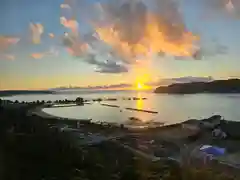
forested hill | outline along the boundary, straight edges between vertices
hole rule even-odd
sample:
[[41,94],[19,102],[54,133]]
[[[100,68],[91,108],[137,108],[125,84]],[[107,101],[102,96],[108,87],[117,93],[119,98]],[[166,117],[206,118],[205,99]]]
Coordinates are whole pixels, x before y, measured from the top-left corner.
[[226,80],[217,80],[209,82],[197,82],[178,84],[173,84],[168,86],[162,87],[164,86],[156,88],[155,93],[160,93],[179,94],[185,94],[204,93],[240,93],[240,79],[230,79]]

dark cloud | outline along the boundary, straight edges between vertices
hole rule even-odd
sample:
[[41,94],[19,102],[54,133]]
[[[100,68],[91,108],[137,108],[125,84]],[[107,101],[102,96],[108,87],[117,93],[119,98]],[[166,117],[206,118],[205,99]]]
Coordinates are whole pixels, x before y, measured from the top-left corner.
[[64,33],[64,36],[62,38],[62,44],[67,50],[69,54],[75,57],[80,57],[86,54],[88,49],[88,44],[80,40],[79,36],[75,34],[70,32],[71,33]]
[[62,42],[64,46],[68,47],[72,47],[76,40],[74,37],[73,35],[72,37],[72,35],[68,33],[64,33],[64,35],[62,39]]
[[[123,60],[119,58],[117,58],[117,55],[112,52],[111,53],[111,48],[102,42],[93,34],[86,34],[82,37],[82,41],[80,41],[80,38],[70,33],[65,33],[62,39],[63,44],[71,55],[83,60],[85,62],[89,64],[97,66],[96,67],[96,72],[103,73],[119,73],[128,72],[128,70],[127,66],[123,63],[119,64],[118,62],[123,62]],[[86,48],[81,48],[84,47]]]
[[161,29],[168,41],[171,41],[176,42],[181,41],[182,37],[187,31],[187,29],[184,22],[181,14],[179,10],[179,5],[176,1],[172,0],[154,0],[155,4],[154,8],[157,15],[159,25]]
[[123,73],[128,72],[128,67],[120,63],[111,60],[107,60],[103,61],[97,59],[99,58],[95,55],[91,54],[89,55],[87,55],[84,59],[84,61],[88,63],[96,66],[96,67],[95,71],[101,73]]
[[144,35],[145,33],[145,29],[147,22],[147,8],[145,4],[143,2],[139,1],[139,2],[130,1],[123,4],[118,8],[116,12],[111,14],[113,18],[115,15],[116,20],[114,20],[116,23],[114,28],[119,32],[120,32],[120,37],[122,41],[125,41],[131,44],[134,44],[139,42]]
[[161,51],[160,51],[156,54],[160,57],[164,57],[165,55],[165,53]]
[[111,66],[107,65],[109,66],[104,66],[100,67],[102,66],[98,67],[98,70],[97,68],[96,72],[103,73],[124,73],[128,72],[128,69],[126,67],[119,65],[109,65]]
[[198,55],[198,56],[205,57],[209,57],[219,55],[223,55],[227,53],[228,52],[228,48],[217,41],[212,41],[210,44],[210,42],[204,46],[203,44],[200,50],[199,48]]
[[202,60],[202,59],[204,55],[202,49],[198,49],[200,50],[195,51],[193,55],[192,56],[193,59],[198,60]]
[[215,18],[219,17],[222,18],[222,17],[218,15],[222,15],[235,18],[240,18],[240,1],[238,0],[202,0],[201,2],[204,4],[205,10],[204,12],[206,17],[207,15],[212,18],[214,17]]
[[177,56],[173,57],[177,60],[192,60],[190,59],[199,60],[203,60],[209,57],[220,55],[223,55],[228,53],[228,47],[225,46],[220,43],[215,39],[211,41],[210,41],[207,43],[202,43],[194,52],[191,57]]

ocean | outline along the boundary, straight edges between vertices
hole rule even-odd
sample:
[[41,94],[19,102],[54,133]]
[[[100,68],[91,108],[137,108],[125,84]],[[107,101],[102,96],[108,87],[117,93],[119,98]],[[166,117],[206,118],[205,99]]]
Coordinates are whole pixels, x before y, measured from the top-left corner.
[[[117,101],[112,101],[100,102],[103,103],[121,106],[118,108],[103,106],[100,103],[96,102],[90,105],[55,108],[44,108],[45,112],[52,115],[66,118],[79,119],[91,118],[94,121],[98,121],[123,124],[128,121],[130,117],[135,117],[140,119],[145,122],[150,121],[163,122],[166,124],[173,124],[184,121],[188,119],[198,119],[207,118],[213,115],[219,114],[227,120],[240,121],[240,113],[239,106],[240,94],[196,94],[180,95],[158,94],[150,92],[122,91],[111,91],[109,92],[100,92],[84,93],[80,92],[56,94],[32,95],[20,95],[5,97],[1,98],[3,99],[23,101],[31,102],[30,101],[42,100],[46,101],[51,100],[51,101],[68,99],[69,100],[74,100],[78,97],[83,97],[84,99],[105,98],[117,98]],[[153,114],[142,112],[127,110],[124,108],[133,108],[156,111],[159,113],[157,114]],[[123,100],[123,98],[127,98],[131,97],[148,98],[145,100]]]

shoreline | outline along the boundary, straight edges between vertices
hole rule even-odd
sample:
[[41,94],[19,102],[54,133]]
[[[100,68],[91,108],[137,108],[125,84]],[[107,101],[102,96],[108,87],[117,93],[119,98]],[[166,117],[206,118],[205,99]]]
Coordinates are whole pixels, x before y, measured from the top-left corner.
[[96,125],[100,125],[102,122],[103,126],[105,124],[117,127],[124,125],[124,127],[130,130],[136,131],[135,130],[139,131],[153,129],[161,128],[166,127],[172,127],[177,125],[177,126],[181,124],[181,122],[176,124],[164,125],[164,123],[160,125],[153,126],[149,125],[145,125],[145,124],[138,126],[140,125],[129,125],[122,123],[124,124],[119,124],[115,122],[106,122],[102,121],[100,124],[98,120],[94,121],[91,120],[94,120],[89,118],[84,119],[80,119],[66,118],[52,115],[43,111],[43,109],[46,107],[40,106],[29,110],[28,113],[29,114],[35,115],[45,119],[53,119],[56,121],[71,121],[86,122],[90,122]]
[[[141,151],[147,154],[151,154],[155,152],[159,152],[160,154],[155,156],[160,158],[166,156],[172,157],[176,153],[178,156],[178,149],[175,149],[175,146],[182,148],[183,142],[188,139],[187,143],[189,143],[189,149],[196,147],[196,143],[207,144],[211,136],[211,132],[203,129],[204,133],[208,133],[209,137],[197,137],[198,132],[193,132],[191,133],[189,129],[182,128],[184,123],[189,123],[190,125],[194,125],[198,126],[200,124],[204,122],[209,123],[213,122],[215,119],[221,120],[222,116],[216,115],[211,117],[204,119],[185,120],[185,121],[169,125],[164,125],[160,127],[153,127],[141,129],[135,129],[132,131],[120,132],[123,134],[128,135],[134,137],[133,144],[131,143],[131,139],[127,139],[122,141],[118,140],[118,143],[130,143],[128,147],[134,148],[131,150],[137,149],[139,153]],[[51,121],[57,125],[59,123],[67,124],[70,123],[74,123],[81,120],[77,119],[73,119],[57,117],[53,115],[47,113],[43,111],[44,105],[36,106],[27,110],[27,115],[34,114],[44,119],[39,119],[39,123],[40,122],[45,119],[50,119],[46,122],[51,124]],[[114,124],[111,126],[103,126],[94,122],[89,122],[91,123],[87,123],[85,127],[83,126],[84,131],[88,132],[92,132],[96,129],[96,132],[101,133],[106,135],[107,133],[111,134],[115,134],[119,129],[114,127],[120,127]],[[165,144],[166,148],[172,151],[173,155],[164,154],[164,152],[155,145],[149,142],[153,140],[156,141],[156,145],[160,145],[165,142],[168,142],[168,144]],[[226,146],[227,149],[229,144],[225,144],[225,140],[221,140],[222,145]],[[143,144],[149,147],[149,152],[142,147]],[[135,147],[134,142],[138,142],[142,146]],[[33,116],[29,119],[30,123],[32,119],[37,118]],[[189,138],[194,136],[194,140],[189,140]],[[232,144],[235,146],[235,142],[229,142]],[[76,122],[71,122],[72,119]],[[83,120],[82,120],[82,122],[88,122]],[[127,128],[127,130],[133,130],[128,128]],[[229,145],[230,149],[232,145]],[[232,141],[232,139],[229,140]]]
[[[136,130],[139,131],[146,131],[157,130],[160,128],[166,130],[164,129],[179,127],[177,126],[182,126],[182,124],[186,123],[190,120],[185,120],[177,123],[169,124],[167,124],[163,123],[162,125],[158,126],[140,125],[142,126],[133,125],[128,126],[127,124],[124,124],[125,127],[134,131]],[[66,118],[52,115],[43,111],[43,110],[45,107],[40,106],[42,107],[37,107],[33,109],[31,109],[28,113],[39,116],[40,117],[46,119],[52,119],[61,121],[65,120],[66,121],[75,121],[86,122],[90,120],[88,119],[80,119]],[[122,124],[117,124],[113,122],[112,123],[103,121],[102,124],[107,124],[118,127]],[[89,121],[94,124],[99,124],[98,121]],[[205,121],[203,120],[195,120],[201,122],[201,121]]]
[[[219,119],[219,115],[215,115],[211,117],[207,118],[201,119],[190,119],[180,120],[176,122],[170,124],[165,121],[164,124],[159,125],[149,124],[134,125],[130,125],[130,126],[124,122],[124,123],[109,122],[101,121],[97,120],[99,119],[93,119],[87,118],[81,119],[64,117],[56,116],[48,113],[43,110],[45,108],[49,108],[49,106],[47,105],[41,104],[33,108],[28,110],[28,114],[31,115],[36,115],[45,119],[51,119],[54,121],[63,121],[60,123],[70,123],[70,121],[83,123],[90,122],[91,124],[116,127],[124,127],[130,130],[135,131],[143,132],[144,131],[148,131],[165,130],[178,127],[182,127],[182,125],[187,124],[185,123],[190,124],[186,126],[198,126],[198,128],[203,124],[208,124],[208,125],[212,123],[211,120],[212,117],[217,116],[218,116]],[[233,136],[240,139],[240,133],[235,129],[240,128],[240,122],[238,121],[227,120],[223,120],[224,126],[223,124],[224,129],[222,130],[226,131]],[[234,132],[232,134],[232,128]]]
[[32,109],[29,111],[28,112],[29,114],[36,115],[40,117],[46,119],[50,119],[48,118],[52,119],[59,120],[61,121],[62,120],[77,121],[83,121],[87,122],[92,120],[90,119],[81,119],[67,118],[56,116],[50,114],[43,111],[44,107],[38,107],[33,109]]

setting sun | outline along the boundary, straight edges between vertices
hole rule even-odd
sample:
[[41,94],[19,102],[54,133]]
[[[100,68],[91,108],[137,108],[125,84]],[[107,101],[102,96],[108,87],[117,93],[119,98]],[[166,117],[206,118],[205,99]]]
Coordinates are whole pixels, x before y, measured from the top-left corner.
[[140,82],[137,82],[136,89],[139,90],[144,90],[149,89],[149,87]]
[[137,85],[137,89],[143,89],[144,85],[142,83],[138,83]]

